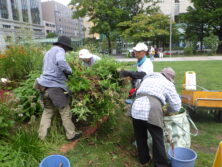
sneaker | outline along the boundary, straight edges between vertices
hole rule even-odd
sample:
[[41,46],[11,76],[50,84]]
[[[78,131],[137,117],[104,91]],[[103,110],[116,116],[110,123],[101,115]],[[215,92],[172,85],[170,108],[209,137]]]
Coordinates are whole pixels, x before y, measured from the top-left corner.
[[82,133],[79,133],[75,134],[76,135],[72,138],[70,139],[66,139],[71,142],[72,142],[78,139],[82,136]]

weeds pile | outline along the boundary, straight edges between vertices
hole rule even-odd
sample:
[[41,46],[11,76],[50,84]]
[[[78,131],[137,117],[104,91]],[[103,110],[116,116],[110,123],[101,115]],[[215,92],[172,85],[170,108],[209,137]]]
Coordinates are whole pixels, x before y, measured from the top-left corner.
[[[86,67],[81,63],[77,57],[73,59],[69,59],[70,65],[74,73],[69,77],[67,84],[69,89],[72,93],[71,110],[75,116],[78,121],[82,121],[88,124],[94,123],[98,121],[105,116],[109,116],[112,115],[121,108],[123,104],[122,95],[122,86],[123,80],[119,77],[118,68],[122,68],[123,64],[119,63],[112,59],[108,58],[104,58],[100,61],[91,67]],[[14,110],[18,119],[22,121],[30,119],[32,115],[39,115],[42,111],[39,101],[39,93],[32,88],[34,82],[36,78],[40,77],[40,72],[36,71],[38,72],[33,72],[28,75],[28,79],[20,83],[20,87],[17,88],[13,91],[17,98],[19,99],[18,104]]]
[[100,120],[105,116],[109,116],[115,114],[116,111],[119,111],[123,104],[122,92],[121,88],[123,83],[119,76],[118,69],[122,67],[123,65],[110,58],[103,58],[91,67],[86,67],[81,64],[77,58],[76,58],[69,63],[73,71],[73,75],[69,77],[68,86],[72,93],[72,111],[75,116],[76,114],[77,120],[79,120],[94,123]]

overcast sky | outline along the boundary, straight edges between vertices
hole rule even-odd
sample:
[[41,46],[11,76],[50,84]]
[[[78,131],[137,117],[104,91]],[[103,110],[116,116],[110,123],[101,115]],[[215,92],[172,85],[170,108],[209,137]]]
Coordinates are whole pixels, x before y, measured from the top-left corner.
[[[62,4],[67,6],[70,2],[72,0],[54,0]],[[47,1],[49,0],[41,0],[41,2]]]

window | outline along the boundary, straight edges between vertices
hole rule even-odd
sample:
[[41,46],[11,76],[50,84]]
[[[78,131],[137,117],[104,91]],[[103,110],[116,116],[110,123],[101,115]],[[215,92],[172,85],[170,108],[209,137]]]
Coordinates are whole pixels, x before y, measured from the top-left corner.
[[33,24],[40,24],[40,14],[38,6],[39,4],[39,0],[30,0],[31,13],[32,21]]
[[8,29],[12,27],[9,25],[3,25],[3,28],[8,28]]
[[42,32],[42,30],[40,29],[33,29],[33,31],[38,32]]
[[8,19],[8,15],[9,17],[8,13],[7,4],[7,0],[0,0],[0,17],[3,18]]
[[13,20],[19,20],[19,13],[18,8],[18,4],[17,0],[11,0],[11,4],[12,12]]
[[22,10],[23,21],[26,22],[28,22],[28,9],[27,0],[21,0]]
[[181,1],[179,0],[175,0],[175,3],[179,3]]

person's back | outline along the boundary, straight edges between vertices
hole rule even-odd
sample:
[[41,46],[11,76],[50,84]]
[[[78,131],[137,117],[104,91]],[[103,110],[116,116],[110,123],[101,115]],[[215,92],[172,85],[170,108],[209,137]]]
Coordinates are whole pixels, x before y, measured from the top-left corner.
[[90,53],[88,49],[81,49],[79,52],[79,57],[83,62],[85,66],[89,67],[93,65],[99,60],[100,60],[102,59],[98,56]]
[[98,61],[102,59],[100,57],[96,55],[92,55],[91,60],[89,62],[85,62],[83,63],[87,66],[91,66],[93,65]]
[[160,73],[152,73],[152,74],[145,76],[142,83],[141,83],[140,87],[137,91],[137,95],[140,94],[146,94],[157,97],[161,102],[164,106],[166,103],[167,102],[169,102],[172,107],[173,110],[178,112],[181,107],[181,101],[176,91],[174,84],[167,79]]
[[59,87],[65,89],[65,82],[67,79],[65,74],[64,71],[68,71],[70,74],[72,70],[71,70],[70,66],[66,63],[65,56],[65,50],[62,48],[58,46],[53,46],[45,55],[44,57],[43,72],[41,76],[37,80],[40,85],[48,87]]

